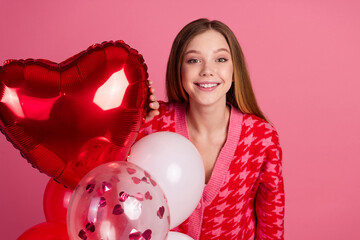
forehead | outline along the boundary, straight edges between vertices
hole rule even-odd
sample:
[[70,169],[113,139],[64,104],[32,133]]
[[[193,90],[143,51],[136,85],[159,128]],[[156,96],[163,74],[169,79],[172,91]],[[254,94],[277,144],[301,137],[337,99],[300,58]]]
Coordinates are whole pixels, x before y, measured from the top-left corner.
[[194,37],[189,43],[186,49],[186,51],[193,50],[200,50],[204,51],[209,50],[215,50],[223,48],[230,50],[230,48],[225,38],[220,32],[213,30],[209,30],[207,31],[199,34]]

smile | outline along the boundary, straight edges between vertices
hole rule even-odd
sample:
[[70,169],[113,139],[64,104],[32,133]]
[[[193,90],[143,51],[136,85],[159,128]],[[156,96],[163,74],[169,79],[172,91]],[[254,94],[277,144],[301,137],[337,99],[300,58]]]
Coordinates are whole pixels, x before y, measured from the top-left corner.
[[215,87],[219,85],[219,83],[195,83],[196,85],[202,88],[211,88]]

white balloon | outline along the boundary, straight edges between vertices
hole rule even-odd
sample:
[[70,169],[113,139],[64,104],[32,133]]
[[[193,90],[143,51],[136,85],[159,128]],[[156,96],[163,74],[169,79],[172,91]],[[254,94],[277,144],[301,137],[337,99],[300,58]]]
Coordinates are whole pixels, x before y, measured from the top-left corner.
[[128,161],[136,164],[148,172],[160,186],[168,201],[170,216],[170,229],[176,227],[188,218],[195,209],[201,198],[205,184],[205,173],[202,159],[195,146],[186,138],[176,133],[170,132],[157,132],[144,137],[137,142],[132,146],[130,155]]
[[188,235],[177,232],[174,232],[170,231],[169,230],[168,235],[166,240],[195,240],[189,236]]

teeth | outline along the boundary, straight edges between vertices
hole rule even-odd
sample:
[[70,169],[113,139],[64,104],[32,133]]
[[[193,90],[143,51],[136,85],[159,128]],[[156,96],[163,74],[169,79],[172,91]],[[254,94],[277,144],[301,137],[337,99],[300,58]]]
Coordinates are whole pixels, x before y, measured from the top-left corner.
[[200,87],[205,88],[209,88],[217,86],[219,84],[213,83],[211,84],[198,84]]

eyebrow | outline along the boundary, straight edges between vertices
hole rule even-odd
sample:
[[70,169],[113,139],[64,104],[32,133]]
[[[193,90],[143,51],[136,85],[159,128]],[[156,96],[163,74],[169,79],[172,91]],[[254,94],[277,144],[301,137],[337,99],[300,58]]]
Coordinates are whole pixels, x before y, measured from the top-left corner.
[[[214,51],[214,53],[218,53],[219,52],[224,51],[230,54],[230,51],[228,49],[224,48],[219,48],[221,49],[216,49],[218,50]],[[192,53],[201,53],[199,51],[195,50],[190,50],[186,52],[185,52],[184,56],[185,55]]]

